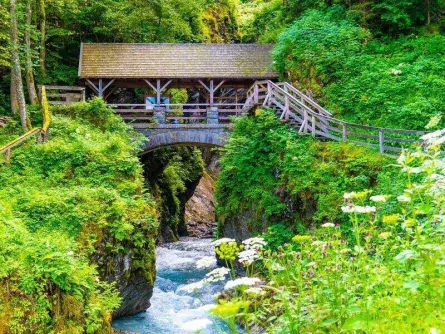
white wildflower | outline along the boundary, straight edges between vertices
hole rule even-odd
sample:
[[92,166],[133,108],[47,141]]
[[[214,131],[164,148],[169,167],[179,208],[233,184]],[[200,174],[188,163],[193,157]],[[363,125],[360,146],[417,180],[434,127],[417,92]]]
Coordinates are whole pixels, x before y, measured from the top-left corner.
[[243,277],[241,278],[240,278],[233,280],[227,282],[224,288],[224,290],[231,290],[239,286],[253,286],[260,283],[261,282],[259,278],[253,277]]
[[349,193],[344,193],[343,197],[344,199],[348,199],[355,198],[355,196],[358,194],[355,192],[351,192]]
[[372,206],[355,206],[355,212],[360,213],[369,213],[374,212],[376,211],[376,207]]
[[344,213],[351,213],[355,212],[354,208],[356,207],[352,206],[342,206],[341,209]]
[[444,142],[445,144],[445,136],[441,136],[443,137],[437,139],[432,142],[432,145],[439,146],[443,144]]
[[246,266],[250,265],[254,262],[259,259],[261,259],[261,255],[259,254],[257,250],[253,249],[248,249],[239,253],[238,256],[239,262]]
[[397,197],[397,200],[402,203],[407,203],[411,202],[411,198],[407,196],[403,195],[401,195]]
[[327,222],[329,223],[325,223],[320,226],[326,228],[331,228],[335,227],[335,224],[333,223]]
[[281,271],[285,269],[282,265],[276,262],[274,262],[273,264],[272,262],[271,269],[271,270],[276,271]]
[[206,256],[197,261],[196,265],[197,269],[208,268],[210,268],[216,266],[216,258],[212,256]]
[[204,287],[205,283],[204,281],[197,281],[199,282],[192,283],[182,286],[177,289],[180,291],[184,291],[188,293],[192,293],[196,291],[197,290],[201,289]]
[[426,141],[430,141],[434,139],[438,138],[445,134],[445,128],[443,129],[428,133],[422,136],[421,139]]
[[361,213],[369,213],[374,212],[376,211],[376,207],[372,206],[342,206],[341,209],[343,212],[348,213],[354,213],[352,212]]
[[204,329],[208,326],[212,324],[212,323],[213,322],[206,318],[203,318],[194,320],[184,323],[181,327],[182,330],[189,332],[195,332],[200,331]]
[[251,249],[263,249],[267,244],[264,239],[265,238],[259,237],[255,237],[253,238],[247,239],[242,242],[245,246],[245,248],[246,250]]
[[371,201],[378,202],[386,202],[387,198],[385,195],[374,195],[376,196],[371,196],[370,199]]
[[230,270],[229,269],[224,267],[219,267],[221,268],[217,268],[207,274],[206,275],[203,281],[207,283],[213,283],[225,280],[226,276],[230,273]]
[[217,247],[224,243],[236,242],[234,241],[236,240],[229,238],[220,238],[222,239],[215,240],[213,243],[214,246]]
[[245,290],[245,293],[253,295],[257,295],[261,296],[266,294],[266,291],[265,291],[259,287],[252,287]]
[[401,74],[402,72],[401,70],[397,69],[392,69],[391,68],[390,73],[397,76]]

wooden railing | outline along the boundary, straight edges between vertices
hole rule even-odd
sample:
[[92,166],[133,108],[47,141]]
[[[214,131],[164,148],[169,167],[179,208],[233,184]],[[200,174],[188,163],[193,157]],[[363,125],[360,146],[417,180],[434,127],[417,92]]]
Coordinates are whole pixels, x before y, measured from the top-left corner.
[[84,102],[86,99],[85,91],[85,87],[65,86],[45,86],[47,93],[47,100],[49,104],[54,105],[62,105],[69,104],[77,102]]
[[246,102],[242,109],[245,114],[254,107],[260,105],[272,108],[278,112],[281,120],[287,122],[293,127],[297,129],[299,133],[308,133],[315,137],[346,142],[346,141],[365,146],[378,149],[380,153],[396,153],[402,150],[403,145],[414,143],[419,141],[420,137],[427,132],[421,131],[396,129],[368,126],[346,122],[335,118],[330,113],[297,89],[288,83],[274,83],[271,81],[257,81],[248,92]]
[[187,104],[163,104],[156,106],[148,106],[145,104],[109,104],[109,106],[127,122],[138,123],[154,123],[175,124],[208,123],[210,120],[215,121],[215,117],[212,113],[212,108],[217,109],[217,123],[229,123],[232,117],[238,117],[242,115],[242,111],[243,103],[237,103],[233,104],[227,103],[212,104],[192,103]]
[[0,154],[4,153],[4,159],[7,165],[9,163],[11,154],[11,150],[15,147],[21,144],[31,137],[35,135],[37,136],[37,142],[42,143],[47,141],[48,139],[49,128],[51,119],[49,109],[46,92],[45,86],[41,86],[40,89],[41,101],[43,121],[42,127],[32,129],[18,138],[14,140],[2,147],[0,147]]

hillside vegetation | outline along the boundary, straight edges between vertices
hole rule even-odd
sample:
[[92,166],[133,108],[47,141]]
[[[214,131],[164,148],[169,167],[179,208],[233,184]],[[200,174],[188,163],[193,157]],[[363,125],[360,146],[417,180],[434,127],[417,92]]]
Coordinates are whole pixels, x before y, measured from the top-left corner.
[[[1,239],[0,256],[2,264],[0,271],[0,332],[87,332],[91,333],[106,330],[110,325],[111,315],[122,303],[117,289],[124,289],[130,280],[137,276],[143,277],[148,287],[154,283],[154,244],[158,223],[154,198],[143,190],[142,166],[136,155],[139,140],[135,133],[97,98],[91,102],[65,107],[53,108],[53,117],[49,142],[44,145],[37,145],[31,142],[13,151],[10,167],[0,166],[0,213]],[[118,271],[125,255],[131,267]],[[14,130],[13,124],[0,130],[2,135]],[[114,282],[121,275],[123,280]]]

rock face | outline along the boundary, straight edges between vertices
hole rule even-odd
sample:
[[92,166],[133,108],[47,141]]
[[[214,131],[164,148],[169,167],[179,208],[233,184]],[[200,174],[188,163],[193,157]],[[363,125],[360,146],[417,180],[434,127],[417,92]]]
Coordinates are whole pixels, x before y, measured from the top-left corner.
[[188,235],[201,238],[206,237],[212,237],[216,224],[214,201],[213,196],[214,190],[213,186],[214,182],[213,178],[207,173],[204,173],[192,197],[187,202],[185,208],[185,219]]
[[214,184],[220,170],[219,163],[219,155],[213,151],[207,150],[203,150],[203,156],[206,166],[205,171],[191,198],[187,202],[185,208],[185,221],[188,235],[201,238],[212,237],[217,224],[216,221],[215,205],[214,200]]
[[115,266],[112,279],[116,283],[122,298],[122,302],[119,308],[113,313],[113,317],[116,318],[123,316],[133,315],[137,313],[145,311],[150,305],[150,301],[153,291],[153,279],[148,279],[139,273],[131,270],[131,255],[127,255],[123,257],[116,258]]

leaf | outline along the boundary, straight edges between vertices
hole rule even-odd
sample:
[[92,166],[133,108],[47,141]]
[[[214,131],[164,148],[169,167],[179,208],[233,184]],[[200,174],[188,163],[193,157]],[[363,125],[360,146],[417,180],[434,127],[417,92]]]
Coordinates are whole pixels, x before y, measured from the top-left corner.
[[413,281],[407,281],[403,283],[403,287],[407,289],[409,289],[413,291],[417,291],[418,289],[421,285],[419,282]]
[[401,252],[395,257],[396,260],[400,262],[404,262],[409,259],[414,258],[418,256],[417,252],[416,252],[412,250],[405,250]]
[[363,314],[358,314],[346,320],[342,327],[343,330],[348,331],[354,330],[365,329],[367,328],[367,324],[369,320],[369,317]]

